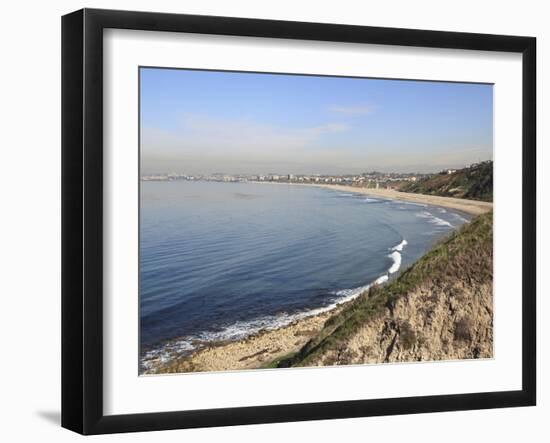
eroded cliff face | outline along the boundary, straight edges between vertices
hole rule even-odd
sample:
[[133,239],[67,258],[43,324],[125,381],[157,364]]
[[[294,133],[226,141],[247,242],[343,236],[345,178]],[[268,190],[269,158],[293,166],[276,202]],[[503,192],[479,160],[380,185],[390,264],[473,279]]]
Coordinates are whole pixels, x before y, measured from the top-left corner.
[[450,238],[435,247],[394,282],[363,295],[356,303],[326,323],[322,331],[305,346],[289,365],[296,366],[319,366],[395,362],[427,361],[489,358],[493,357],[493,288],[492,213],[478,217]]
[[394,362],[427,361],[453,359],[491,358],[493,351],[493,325],[492,284],[484,284],[471,287],[458,283],[448,287],[425,287],[419,288],[399,299],[395,304],[373,318],[339,346],[324,353],[308,363],[313,365],[356,364]]

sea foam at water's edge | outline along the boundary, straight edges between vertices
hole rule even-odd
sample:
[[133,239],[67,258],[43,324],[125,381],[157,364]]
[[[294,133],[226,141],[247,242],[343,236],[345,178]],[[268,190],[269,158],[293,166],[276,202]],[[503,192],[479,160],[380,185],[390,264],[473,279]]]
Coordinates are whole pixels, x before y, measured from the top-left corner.
[[406,245],[408,244],[407,240],[403,239],[402,242],[390,249],[393,251],[397,251],[401,252]]
[[401,254],[397,251],[393,251],[389,256],[393,261],[393,265],[389,268],[388,273],[392,274],[398,271],[401,265],[402,259]]
[[429,222],[438,226],[440,226],[454,228],[454,226],[449,222],[438,217],[427,211],[423,211],[417,214],[417,216],[421,218],[427,218]]
[[402,252],[404,247],[408,244],[407,240],[403,239],[399,244],[390,249],[392,252],[387,256],[393,260],[393,264],[391,266],[388,271],[389,274],[393,274],[397,272],[401,266],[402,260],[401,252]]

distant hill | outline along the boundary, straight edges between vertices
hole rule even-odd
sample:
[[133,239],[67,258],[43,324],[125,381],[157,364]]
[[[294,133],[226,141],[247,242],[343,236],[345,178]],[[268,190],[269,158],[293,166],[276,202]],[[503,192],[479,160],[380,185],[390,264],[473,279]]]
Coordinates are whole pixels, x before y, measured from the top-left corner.
[[477,217],[437,245],[396,279],[383,286],[375,286],[352,302],[339,313],[330,318],[319,332],[297,353],[278,362],[278,367],[301,366],[317,366],[412,361],[423,361],[452,359],[489,358],[493,356],[493,300],[492,295],[493,283],[493,216],[490,212]]
[[489,201],[493,200],[493,161],[485,161],[457,171],[450,173],[446,171],[426,177],[416,182],[406,182],[399,187],[399,191],[441,196],[462,198],[476,200]]

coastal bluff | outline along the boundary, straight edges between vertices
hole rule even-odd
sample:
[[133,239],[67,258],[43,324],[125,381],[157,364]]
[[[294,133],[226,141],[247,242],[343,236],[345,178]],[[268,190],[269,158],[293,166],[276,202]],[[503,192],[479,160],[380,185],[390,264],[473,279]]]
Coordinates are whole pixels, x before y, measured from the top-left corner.
[[493,354],[493,287],[492,212],[475,218],[449,238],[436,246],[394,281],[385,286],[375,287],[357,299],[327,321],[317,335],[313,338],[293,357],[279,363],[279,367],[300,366],[321,366],[397,362],[427,361],[490,358]]

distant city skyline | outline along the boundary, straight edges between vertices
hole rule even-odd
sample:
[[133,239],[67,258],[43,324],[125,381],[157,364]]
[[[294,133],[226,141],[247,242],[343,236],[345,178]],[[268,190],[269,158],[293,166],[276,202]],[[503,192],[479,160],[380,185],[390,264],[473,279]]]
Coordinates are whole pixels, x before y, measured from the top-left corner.
[[450,168],[459,168],[493,158],[493,85],[481,84],[287,75],[149,68],[140,68],[141,173],[146,174],[164,173],[209,174],[220,172],[227,174],[356,174],[368,171],[428,173]]

